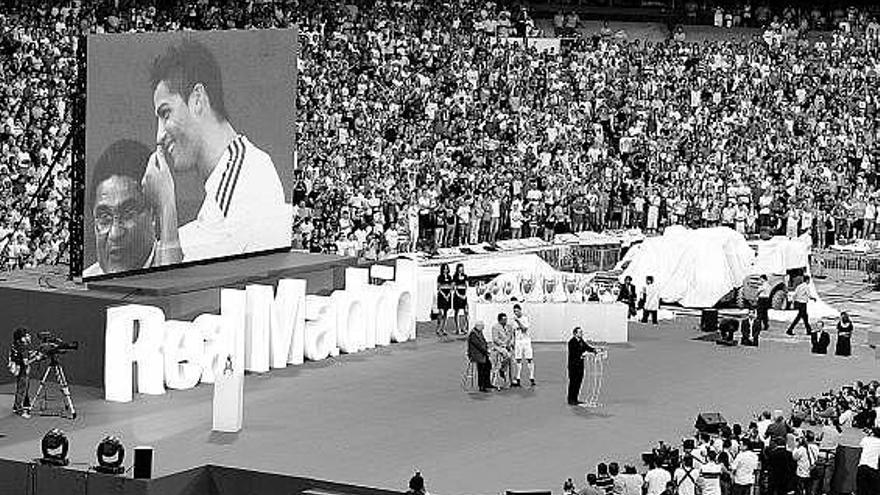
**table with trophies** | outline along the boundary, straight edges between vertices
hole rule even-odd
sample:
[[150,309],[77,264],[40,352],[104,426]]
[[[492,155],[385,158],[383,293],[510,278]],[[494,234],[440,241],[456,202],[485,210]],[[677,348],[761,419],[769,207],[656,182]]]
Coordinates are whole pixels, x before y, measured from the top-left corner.
[[571,338],[573,327],[580,326],[583,330],[585,338],[591,341],[613,343],[623,343],[628,341],[627,321],[628,317],[626,305],[616,302],[616,291],[606,290],[592,283],[592,276],[579,274],[558,274],[504,274],[489,283],[476,286],[469,300],[470,322],[482,321],[486,324],[485,331],[487,340],[491,340],[491,328],[500,313],[512,314],[513,304],[520,304],[532,323],[532,341],[537,342],[566,342]]

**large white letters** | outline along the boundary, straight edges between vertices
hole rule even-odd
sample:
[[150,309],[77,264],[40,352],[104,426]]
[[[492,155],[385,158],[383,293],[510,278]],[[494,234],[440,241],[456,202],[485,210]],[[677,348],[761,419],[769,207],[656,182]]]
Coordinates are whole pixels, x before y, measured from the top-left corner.
[[245,366],[248,371],[261,373],[269,371],[270,351],[270,338],[271,312],[273,301],[273,287],[264,285],[247,285],[246,290],[246,315]]
[[[269,285],[249,285],[243,290],[221,289],[221,315],[202,314],[190,322],[167,320],[161,308],[141,305],[130,305],[108,308],[105,347],[105,398],[109,401],[129,402],[133,396],[132,365],[137,363],[136,392],[148,394],[163,394],[166,388],[187,389],[201,383],[215,383],[215,392],[223,390],[218,404],[232,404],[231,416],[215,417],[215,426],[224,431],[235,431],[242,421],[236,405],[241,396],[235,383],[230,382],[230,372],[243,377],[244,370],[259,372],[303,363],[304,359],[321,360],[340,352],[349,353],[415,338],[416,265],[412,260],[399,259],[395,267],[346,268],[345,290],[337,290],[330,296],[306,295],[306,280],[280,279],[275,290]],[[375,286],[370,283],[370,275],[385,282]]]
[[[138,366],[137,390],[141,393],[150,394],[164,394],[162,343],[164,335],[163,326],[165,322],[164,312],[159,308],[141,305],[127,305],[107,308],[107,321],[105,343],[105,399],[109,401],[128,402],[132,400],[132,364],[136,362]],[[134,340],[136,324],[139,328],[137,340]]]
[[164,352],[164,366],[165,384],[171,389],[189,389],[198,384],[202,374],[202,360],[204,353],[204,339],[194,323],[174,320],[165,321]]
[[279,281],[275,297],[272,304],[271,337],[270,341],[272,361],[270,365],[274,368],[283,368],[290,364],[298,365],[303,363],[304,357],[305,307],[305,300],[306,282],[302,280],[285,279]]

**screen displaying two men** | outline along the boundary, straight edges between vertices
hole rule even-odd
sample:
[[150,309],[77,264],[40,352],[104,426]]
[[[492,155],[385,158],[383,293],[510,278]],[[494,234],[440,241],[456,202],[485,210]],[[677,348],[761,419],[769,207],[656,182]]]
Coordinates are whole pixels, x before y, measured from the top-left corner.
[[292,178],[294,146],[296,77],[296,30],[257,31],[193,32],[89,36],[87,48],[86,172],[84,211],[84,278],[290,247]]

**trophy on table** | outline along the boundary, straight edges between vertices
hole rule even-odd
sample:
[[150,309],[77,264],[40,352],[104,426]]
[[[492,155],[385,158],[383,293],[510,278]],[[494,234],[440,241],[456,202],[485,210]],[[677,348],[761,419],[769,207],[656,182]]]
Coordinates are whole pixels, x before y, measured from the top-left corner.
[[475,287],[475,290],[477,297],[478,300],[481,301],[483,300],[487,291],[486,287],[484,283],[485,282],[478,282]]
[[593,289],[592,285],[588,282],[585,282],[582,287],[583,298],[584,302],[589,302],[591,297],[593,293]]
[[510,280],[506,280],[504,283],[503,287],[503,291],[506,300],[509,300],[511,295],[512,294],[514,289],[513,282]]
[[496,300],[499,293],[500,289],[497,283],[497,282],[494,281],[490,283],[489,292],[487,295],[487,300],[493,301]]
[[543,281],[544,283],[545,301],[550,302],[552,301],[552,295],[556,289],[557,281],[554,277],[546,277]]
[[567,296],[567,300],[570,302],[580,302],[580,295],[575,295],[578,291],[578,279],[573,276],[567,276],[564,285]]
[[529,274],[529,276],[521,277],[519,281],[520,283],[520,291],[523,296],[523,300],[529,300],[536,286],[536,282],[533,274]]

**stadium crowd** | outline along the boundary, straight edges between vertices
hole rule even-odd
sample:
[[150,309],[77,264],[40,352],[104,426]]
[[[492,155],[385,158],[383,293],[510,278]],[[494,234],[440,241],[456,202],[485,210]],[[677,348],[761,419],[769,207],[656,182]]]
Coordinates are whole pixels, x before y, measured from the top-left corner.
[[[616,462],[601,463],[585,475],[581,484],[570,478],[562,484],[565,495],[707,495],[767,493],[774,494],[823,495],[843,490],[860,495],[877,493],[880,488],[878,461],[880,454],[880,398],[878,394],[879,381],[859,382],[812,398],[792,399],[792,414],[787,420],[782,410],[765,410],[748,423],[747,429],[738,423],[729,426],[725,423],[712,432],[702,429],[692,438],[684,439],[681,445],[670,445],[661,440],[651,451],[641,454],[647,470],[640,474],[633,464],[622,466]],[[833,477],[836,466],[848,464],[835,461],[844,430],[855,427],[865,430],[858,459],[850,460],[856,469],[852,480],[846,482],[847,476]]]
[[[522,43],[522,34],[539,34],[524,8],[482,0],[450,2],[361,0],[345,2],[181,2],[165,10],[139,6],[118,10],[107,4],[72,9],[67,2],[41,2],[35,8],[0,10],[0,44],[9,56],[0,61],[0,166],[3,215],[0,224],[3,266],[18,267],[66,261],[70,234],[69,155],[61,148],[71,128],[69,93],[75,74],[76,36],[86,32],[110,32],[279,27],[298,23],[301,33],[294,247],[375,258],[398,250],[425,249],[524,236],[550,237],[561,232],[638,226],[654,234],[667,225],[728,225],[750,235],[766,229],[791,235],[810,232],[818,246],[874,236],[878,210],[878,166],[880,162],[878,68],[879,24],[863,15],[854,15],[843,28],[817,40],[772,19],[764,35],[748,41],[644,42],[598,33],[551,53]],[[31,197],[46,180],[30,210]]]

